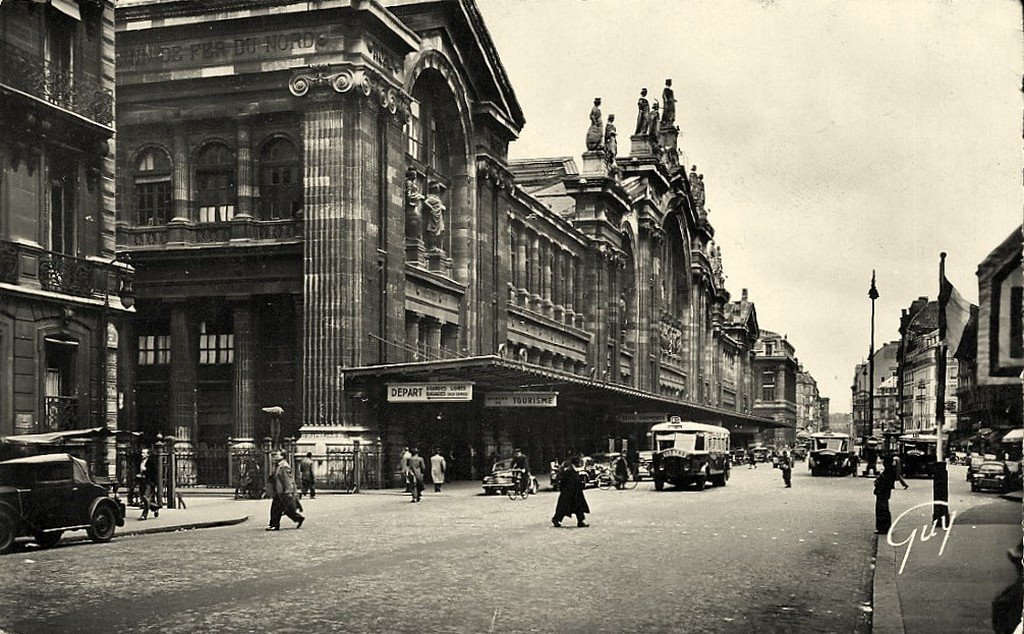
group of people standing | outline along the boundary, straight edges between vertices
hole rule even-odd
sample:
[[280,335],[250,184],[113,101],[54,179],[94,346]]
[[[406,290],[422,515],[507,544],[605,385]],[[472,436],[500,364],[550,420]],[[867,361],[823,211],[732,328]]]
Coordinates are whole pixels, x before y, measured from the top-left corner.
[[[412,504],[421,501],[425,483],[426,462],[416,447],[410,448],[405,446],[400,461],[401,472],[406,483],[406,492],[412,494]],[[435,450],[430,459],[430,476],[436,493],[440,493],[445,482],[445,477],[448,467],[447,462],[439,450]]]

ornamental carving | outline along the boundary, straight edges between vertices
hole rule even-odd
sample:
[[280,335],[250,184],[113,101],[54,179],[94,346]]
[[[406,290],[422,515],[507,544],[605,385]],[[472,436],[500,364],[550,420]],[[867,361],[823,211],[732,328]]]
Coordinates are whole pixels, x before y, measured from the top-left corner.
[[408,99],[404,92],[393,85],[378,72],[368,68],[329,66],[331,65],[315,65],[294,74],[289,81],[288,88],[292,95],[299,97],[305,96],[313,89],[320,88],[342,94],[348,93],[356,89],[365,97],[371,100],[383,110],[398,118],[403,123],[407,120],[409,112]]
[[511,192],[515,189],[515,183],[514,178],[510,172],[492,159],[484,157],[477,160],[477,177],[485,183],[493,183],[495,189]]

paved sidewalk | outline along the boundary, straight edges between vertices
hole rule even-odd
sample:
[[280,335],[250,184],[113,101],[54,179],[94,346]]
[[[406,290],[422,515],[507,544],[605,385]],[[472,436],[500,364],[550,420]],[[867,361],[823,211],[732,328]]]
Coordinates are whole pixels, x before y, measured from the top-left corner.
[[[943,550],[943,538],[948,536],[941,528],[929,539],[931,508],[916,509],[899,521],[891,536],[896,547],[889,545],[886,535],[877,536],[877,556],[873,587],[873,632],[886,634],[928,632],[992,632],[992,600],[1015,579],[1015,571],[1007,557],[1007,551],[1022,539],[1020,502],[1009,499],[992,498],[989,502],[957,512]],[[893,506],[894,518],[902,511]],[[906,542],[913,535],[912,545]]]
[[[268,505],[266,501],[258,500],[236,500],[222,496],[189,496],[184,497],[186,508],[169,509],[165,507],[160,510],[159,517],[154,517],[152,512],[147,520],[140,521],[141,510],[135,507],[128,507],[124,526],[117,529],[114,539],[127,536],[169,532],[234,525],[247,521],[249,516],[265,512]],[[77,532],[68,535],[67,540],[87,539],[85,532]]]

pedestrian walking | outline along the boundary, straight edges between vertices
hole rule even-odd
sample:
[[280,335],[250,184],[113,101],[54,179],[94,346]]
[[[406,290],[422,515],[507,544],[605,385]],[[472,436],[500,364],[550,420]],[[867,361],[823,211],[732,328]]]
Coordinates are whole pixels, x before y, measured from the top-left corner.
[[147,520],[150,510],[155,518],[159,516],[159,511],[162,506],[157,485],[159,464],[155,454],[144,448],[141,453],[142,457],[140,464],[140,469],[137,477],[140,490],[140,500],[142,511],[139,521]]
[[750,451],[747,453],[748,469],[757,469],[756,459],[755,455],[753,451]]
[[308,492],[310,499],[315,498],[315,487],[314,464],[311,452],[307,452],[306,456],[301,461],[299,467],[300,471],[301,487],[299,499]]
[[401,473],[401,475],[406,484],[405,492],[407,493],[411,492],[409,481],[409,460],[412,455],[408,446],[403,448],[403,451],[400,458],[399,466]]
[[784,451],[780,458],[779,467],[782,472],[783,480],[786,488],[791,488],[791,481],[793,462],[791,457],[788,452]]
[[613,462],[614,485],[616,489],[622,489],[628,481],[629,475],[629,466],[625,457],[620,454]]
[[442,485],[445,483],[445,479],[447,464],[444,458],[441,454],[439,450],[435,450],[433,455],[430,460],[431,470],[431,478],[434,485],[434,491],[440,494]]
[[579,457],[577,456],[562,464],[559,476],[559,495],[554,514],[551,520],[554,527],[560,527],[562,518],[575,515],[577,519],[577,527],[589,527],[585,522],[585,514],[590,512],[583,490],[584,486],[576,468],[580,463]]
[[286,515],[296,523],[296,528],[300,528],[305,520],[304,516],[299,513],[296,500],[296,488],[291,467],[282,451],[277,451],[272,455],[277,464],[271,471],[267,485],[268,493],[273,492],[273,496],[270,513],[270,523],[266,530],[271,531],[279,530],[282,515]]
[[905,491],[908,487],[899,470],[899,466],[886,459],[883,463],[883,472],[874,480],[874,494],[876,498],[875,512],[876,534],[886,534],[891,527],[892,518],[889,506],[889,501],[896,482],[900,482]]
[[423,457],[419,455],[419,451],[416,447],[410,450],[410,457],[407,462],[407,477],[409,488],[412,494],[412,503],[420,502],[424,488],[424,474],[426,467]]

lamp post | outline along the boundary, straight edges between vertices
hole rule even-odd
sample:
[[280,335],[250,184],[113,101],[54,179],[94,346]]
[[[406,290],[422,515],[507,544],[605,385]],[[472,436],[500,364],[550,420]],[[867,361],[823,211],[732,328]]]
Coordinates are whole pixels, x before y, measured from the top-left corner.
[[868,455],[868,438],[874,431],[874,400],[875,378],[874,362],[875,312],[875,302],[879,296],[876,284],[875,272],[873,269],[871,283],[868,293],[871,303],[870,343],[868,364],[869,368],[868,393],[868,421],[864,432],[863,443],[866,461],[865,476],[869,471],[874,472],[874,454]]

